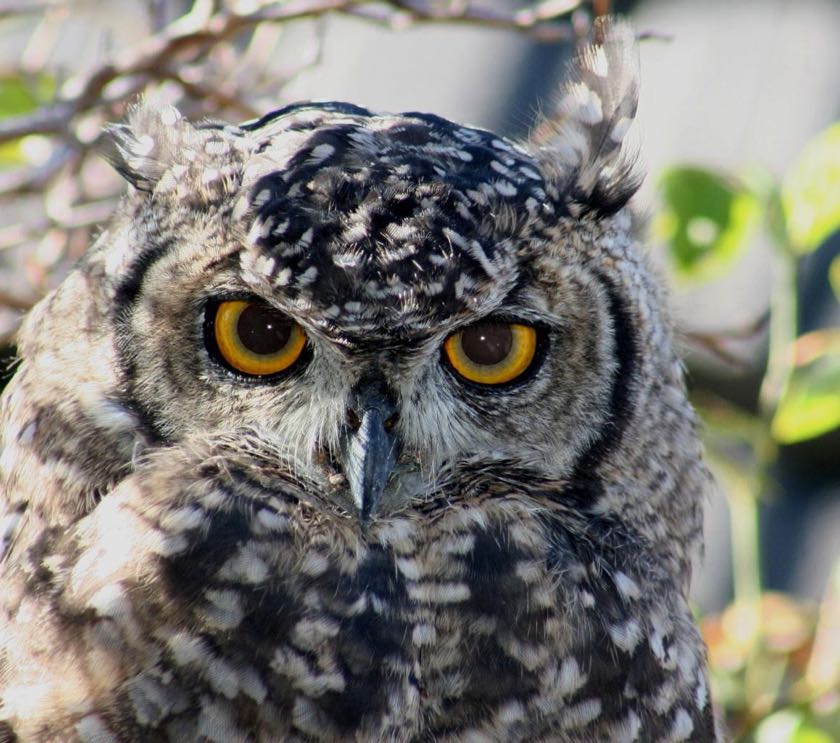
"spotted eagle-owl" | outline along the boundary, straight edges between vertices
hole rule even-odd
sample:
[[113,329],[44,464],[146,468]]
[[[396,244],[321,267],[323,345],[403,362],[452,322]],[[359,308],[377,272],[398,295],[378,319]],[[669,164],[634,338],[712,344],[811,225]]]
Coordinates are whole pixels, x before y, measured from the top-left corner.
[[385,116],[347,103],[298,103],[241,126],[187,122],[172,108],[141,103],[111,134],[110,158],[132,186],[113,220],[72,274],[28,316],[19,337],[20,366],[2,398],[3,561],[0,576],[0,740],[7,741],[631,741],[715,739],[703,646],[686,602],[692,555],[701,542],[701,509],[707,478],[658,286],[644,264],[627,204],[639,181],[621,140],[636,111],[637,83],[634,38],[625,26],[605,23],[573,63],[555,115],[525,144],[419,112]]

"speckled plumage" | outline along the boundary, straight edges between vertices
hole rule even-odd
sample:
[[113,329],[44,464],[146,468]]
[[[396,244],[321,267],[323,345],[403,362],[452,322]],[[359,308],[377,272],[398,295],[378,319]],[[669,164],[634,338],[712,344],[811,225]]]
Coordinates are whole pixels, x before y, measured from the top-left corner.
[[[188,124],[175,110],[142,103],[113,133],[112,161],[134,187],[99,240],[64,283],[32,311],[20,335],[20,367],[2,398],[0,565],[0,741],[470,741],[715,740],[702,643],[686,603],[692,557],[701,545],[701,508],[707,480],[660,290],[645,265],[626,204],[638,182],[621,143],[636,106],[635,45],[627,27],[605,23],[573,64],[555,116],[522,145],[426,114],[379,115],[348,104],[298,104],[244,125]],[[308,337],[304,361],[278,378],[245,379],[216,364],[207,346],[206,307],[220,297],[258,297],[302,325]],[[486,317],[537,325],[543,337],[533,369],[512,384],[483,388],[460,379],[443,361],[441,345],[450,334]],[[350,409],[364,388],[386,401],[395,440],[393,470],[374,512],[358,514],[345,469]]]

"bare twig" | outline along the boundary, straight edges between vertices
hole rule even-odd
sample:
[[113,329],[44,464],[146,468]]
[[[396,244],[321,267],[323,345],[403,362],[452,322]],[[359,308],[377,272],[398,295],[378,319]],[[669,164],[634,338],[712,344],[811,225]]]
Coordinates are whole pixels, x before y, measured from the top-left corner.
[[483,4],[468,2],[441,4],[419,0],[395,0],[389,4],[392,8],[366,3],[352,4],[342,12],[385,24],[393,28],[402,29],[414,23],[442,22],[500,28],[524,32],[541,41],[559,41],[574,38],[573,28],[568,24],[559,24],[559,19],[570,14],[582,5],[582,0],[547,0],[517,11],[506,11]]
[[[475,24],[531,32],[542,40],[569,39],[572,33],[570,26],[556,23],[559,18],[570,13],[581,5],[580,0],[550,0],[516,12],[506,12],[474,3],[457,3],[443,5],[417,0],[395,0],[387,5],[351,0],[294,0],[272,3],[248,14],[238,14],[223,10],[205,19],[192,20],[189,13],[174,21],[160,31],[90,72],[72,79],[65,84],[59,101],[29,113],[0,120],[0,142],[12,140],[28,134],[65,134],[73,118],[99,104],[105,87],[117,78],[145,73],[152,79],[175,76],[173,62],[184,64],[200,60],[215,46],[262,22],[275,23],[320,16],[336,11],[398,25],[408,22],[438,22]],[[204,97],[208,91],[194,82],[179,80],[180,85]],[[248,107],[238,98],[225,98],[227,102],[240,109]]]
[[726,364],[740,370],[748,370],[751,366],[750,362],[737,355],[725,347],[727,343],[733,341],[751,341],[764,333],[768,326],[769,318],[769,312],[765,312],[754,321],[743,326],[710,333],[695,331],[685,332],[685,338],[690,344],[705,350]]
[[35,168],[31,167],[10,171],[0,171],[0,196],[18,195],[41,191],[71,160],[79,154],[78,148],[70,145],[65,145],[59,147],[52,153],[47,162]]
[[62,4],[63,0],[2,0],[0,3],[0,18],[18,16],[26,14],[38,14],[50,9],[58,7]]
[[[522,32],[541,40],[571,39],[578,31],[568,18],[583,5],[582,0],[542,0],[520,10],[506,9],[489,0],[465,0],[442,3],[429,0],[263,0],[250,5],[247,11],[237,11],[235,3],[195,1],[186,13],[166,24],[165,0],[152,0],[149,5],[152,33],[62,84],[56,100],[24,114],[0,119],[0,143],[14,141],[33,134],[50,137],[52,150],[44,163],[17,170],[0,171],[0,195],[5,202],[36,192],[59,194],[50,208],[45,198],[42,211],[25,224],[10,224],[0,229],[0,250],[26,250],[53,235],[55,248],[48,263],[33,266],[46,276],[88,236],[95,225],[107,218],[117,195],[98,192],[93,202],[80,185],[80,174],[93,150],[98,122],[120,116],[122,106],[157,82],[174,83],[184,96],[183,105],[190,100],[241,117],[252,118],[260,114],[252,104],[256,88],[269,81],[276,90],[320,59],[320,36],[312,54],[297,60],[294,69],[281,72],[273,66],[270,77],[238,65],[236,54],[213,54],[234,42],[253,40],[258,29],[302,19],[320,19],[335,13],[358,17],[397,28],[422,23],[467,24]],[[45,15],[67,6],[60,0],[0,0],[0,18],[16,15]],[[0,294],[0,309],[26,310],[35,298]],[[50,56],[46,52],[27,64],[28,73],[39,70]],[[254,78],[264,82],[254,86]]]

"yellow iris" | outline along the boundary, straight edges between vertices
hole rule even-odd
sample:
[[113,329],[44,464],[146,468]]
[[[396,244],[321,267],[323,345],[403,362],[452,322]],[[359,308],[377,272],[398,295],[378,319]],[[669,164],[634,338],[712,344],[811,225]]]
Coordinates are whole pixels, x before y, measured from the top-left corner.
[[239,372],[253,376],[263,376],[275,374],[287,370],[300,358],[306,344],[306,337],[301,327],[278,310],[264,303],[241,300],[221,301],[216,312],[213,325],[214,338],[220,354],[226,363]]
[[477,323],[453,334],[444,342],[444,351],[448,361],[456,372],[469,381],[484,385],[498,385],[513,381],[524,373],[531,365],[535,357],[537,345],[537,332],[533,327],[517,323],[493,322],[486,321]]

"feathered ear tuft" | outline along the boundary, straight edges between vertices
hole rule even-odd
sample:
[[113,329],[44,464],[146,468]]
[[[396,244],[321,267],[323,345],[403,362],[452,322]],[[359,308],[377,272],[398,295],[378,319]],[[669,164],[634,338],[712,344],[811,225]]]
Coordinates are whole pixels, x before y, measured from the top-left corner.
[[182,117],[178,110],[168,105],[158,105],[143,99],[130,109],[125,123],[109,125],[106,129],[107,136],[103,148],[103,155],[121,175],[140,191],[151,191],[169,166],[177,160],[185,139],[189,138],[192,128]]
[[570,213],[576,216],[591,212],[601,215],[612,214],[625,205],[643,180],[635,168],[635,152],[628,153],[625,136],[635,117],[639,91],[639,72],[638,49],[634,31],[627,23],[600,17],[594,24],[592,41],[578,52],[570,64],[555,113],[539,122],[530,139],[539,152],[549,173],[556,173],[558,185],[565,192]]

